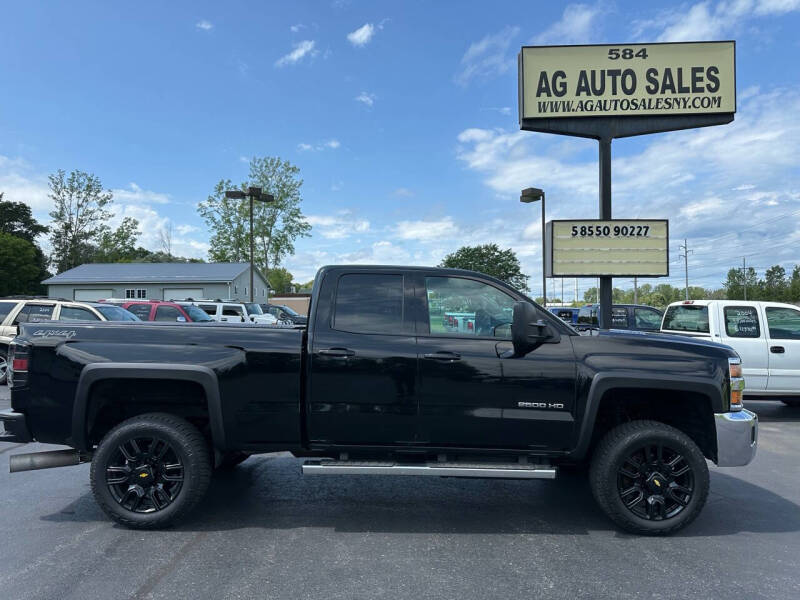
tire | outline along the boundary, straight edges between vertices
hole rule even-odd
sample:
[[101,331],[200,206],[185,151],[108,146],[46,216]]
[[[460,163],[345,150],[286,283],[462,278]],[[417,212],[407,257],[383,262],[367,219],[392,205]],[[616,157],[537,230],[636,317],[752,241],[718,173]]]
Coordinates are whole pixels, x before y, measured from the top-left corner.
[[92,490],[96,501],[104,512],[115,522],[133,529],[156,529],[171,526],[187,515],[205,495],[210,482],[212,467],[207,442],[198,429],[184,419],[166,413],[148,413],[126,420],[109,431],[103,438],[93,456],[90,472]]
[[796,408],[796,407],[800,407],[800,399],[783,399],[780,401],[786,405],[786,406]]
[[0,386],[7,383],[8,368],[8,364],[7,359],[8,357],[6,348],[0,348]]
[[219,464],[215,469],[219,471],[230,471],[250,457],[250,455],[242,452],[230,452],[224,454]]
[[634,421],[619,426],[608,432],[595,449],[590,466],[590,486],[594,497],[603,511],[617,526],[631,533],[646,535],[666,535],[679,530],[691,523],[701,511],[707,499],[709,488],[709,474],[706,460],[698,446],[684,433],[670,426],[654,421]]

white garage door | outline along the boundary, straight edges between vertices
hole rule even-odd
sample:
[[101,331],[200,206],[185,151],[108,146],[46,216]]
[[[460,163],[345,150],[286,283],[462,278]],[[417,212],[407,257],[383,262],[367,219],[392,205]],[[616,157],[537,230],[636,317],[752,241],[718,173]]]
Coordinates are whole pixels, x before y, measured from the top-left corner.
[[79,301],[95,301],[113,297],[113,289],[76,289],[74,292],[74,300]]
[[203,298],[203,288],[164,288],[163,295],[163,300],[184,300],[188,298],[192,298],[196,299]]

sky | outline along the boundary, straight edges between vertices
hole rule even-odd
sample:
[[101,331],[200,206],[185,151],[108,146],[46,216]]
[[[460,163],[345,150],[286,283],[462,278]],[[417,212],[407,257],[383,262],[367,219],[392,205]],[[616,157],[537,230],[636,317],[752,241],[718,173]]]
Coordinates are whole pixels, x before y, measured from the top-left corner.
[[[388,2],[363,0],[243,2],[27,2],[5,3],[0,30],[0,188],[5,200],[28,203],[41,221],[48,222],[47,174],[78,169],[96,174],[114,194],[115,222],[128,215],[141,221],[141,246],[158,249],[158,230],[172,224],[175,254],[205,258],[210,235],[196,209],[222,177],[244,182],[252,156],[279,156],[299,166],[304,183],[302,209],[312,226],[312,237],[296,241],[296,253],[283,262],[299,282],[309,281],[323,264],[364,263],[435,265],[460,246],[493,242],[517,252],[534,294],[541,291],[540,207],[519,203],[519,190],[533,186],[547,190],[547,218],[597,218],[598,202],[597,142],[518,130],[516,56],[522,45],[736,40],[737,114],[729,125],[614,140],[612,170],[613,217],[620,218],[666,218],[670,220],[670,277],[641,281],[683,285],[684,274],[679,245],[688,240],[690,285],[720,287],[728,269],[746,262],[760,271],[778,262],[788,269],[800,258],[800,0],[709,0],[697,2],[617,2],[576,3],[520,1]],[[565,299],[571,300],[575,282],[565,281]],[[580,296],[594,280],[580,280]],[[616,279],[617,287],[630,287],[632,280]]]

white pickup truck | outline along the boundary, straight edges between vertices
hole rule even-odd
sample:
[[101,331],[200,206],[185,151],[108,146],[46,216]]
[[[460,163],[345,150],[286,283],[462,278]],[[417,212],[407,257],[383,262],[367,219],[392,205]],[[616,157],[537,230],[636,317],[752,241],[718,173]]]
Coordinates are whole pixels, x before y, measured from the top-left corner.
[[757,301],[718,300],[697,300],[671,303],[662,317],[661,332],[702,338],[730,346],[740,355],[746,384],[744,394],[746,398],[779,399],[789,406],[800,406],[800,308],[791,304]]

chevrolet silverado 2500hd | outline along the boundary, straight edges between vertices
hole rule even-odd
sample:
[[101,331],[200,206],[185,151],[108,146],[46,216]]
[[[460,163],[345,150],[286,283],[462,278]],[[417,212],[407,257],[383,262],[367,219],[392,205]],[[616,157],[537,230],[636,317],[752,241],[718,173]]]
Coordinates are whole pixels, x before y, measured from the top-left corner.
[[586,338],[504,282],[470,271],[416,267],[340,266],[322,268],[315,279],[308,328],[157,323],[26,323],[10,348],[12,409],[0,414],[0,441],[62,443],[70,449],[11,456],[11,471],[69,465],[89,459],[93,496],[111,519],[133,528],[163,527],[186,515],[205,493],[214,467],[235,464],[256,453],[287,451],[304,458],[303,473],[311,475],[359,474],[554,479],[560,466],[588,463],[591,489],[602,510],[621,528],[643,534],[666,534],[689,524],[703,507],[710,487],[706,458],[723,467],[749,464],[756,452],[757,417],[742,407],[741,362],[729,346],[664,334],[609,332]]

